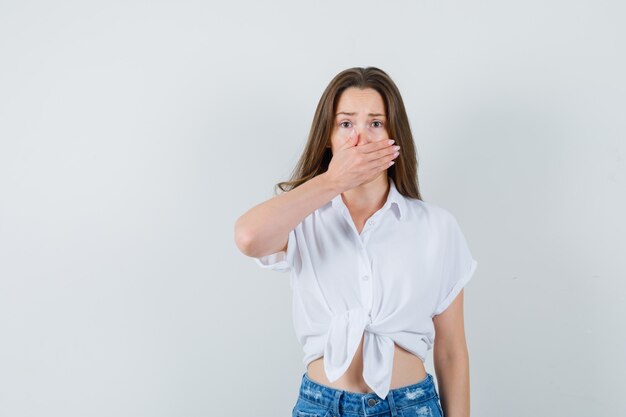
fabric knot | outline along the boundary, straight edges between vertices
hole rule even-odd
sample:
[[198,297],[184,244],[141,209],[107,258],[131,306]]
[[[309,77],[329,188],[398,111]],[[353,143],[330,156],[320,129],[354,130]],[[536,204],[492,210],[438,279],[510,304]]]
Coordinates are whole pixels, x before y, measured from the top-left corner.
[[365,381],[381,398],[385,398],[389,390],[393,365],[394,343],[390,337],[378,334],[374,331],[375,325],[371,315],[362,308],[355,308],[332,316],[324,349],[324,368],[329,381],[334,382],[344,374],[350,365],[362,339],[364,340],[363,349],[364,366],[363,377]]

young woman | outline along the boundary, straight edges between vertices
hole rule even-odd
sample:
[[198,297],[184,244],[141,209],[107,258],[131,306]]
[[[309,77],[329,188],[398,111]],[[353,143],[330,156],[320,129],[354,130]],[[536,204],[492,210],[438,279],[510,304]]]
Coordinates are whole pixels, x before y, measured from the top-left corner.
[[[326,88],[316,109],[307,143],[290,181],[277,184],[284,192],[252,208],[238,219],[235,228],[235,239],[239,249],[262,267],[290,273],[290,283],[293,290],[293,321],[297,336],[303,347],[305,370],[292,417],[388,416],[397,417],[437,416],[469,417],[469,361],[464,332],[463,289],[477,267],[456,218],[446,209],[422,200],[418,187],[416,151],[403,101],[395,84],[385,72],[375,67],[346,69],[339,73]],[[427,352],[432,347],[438,388],[424,366]]]

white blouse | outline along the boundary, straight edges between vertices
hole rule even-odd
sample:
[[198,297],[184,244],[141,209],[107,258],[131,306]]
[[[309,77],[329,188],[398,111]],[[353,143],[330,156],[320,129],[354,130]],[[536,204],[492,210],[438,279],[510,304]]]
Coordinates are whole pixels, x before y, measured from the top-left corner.
[[477,266],[455,217],[448,211],[431,203],[404,196],[397,191],[393,178],[389,177],[390,188],[385,205],[368,219],[360,235],[340,194],[304,218],[289,235],[287,250],[254,259],[261,267],[290,273],[290,285],[293,291],[293,322],[297,338],[303,347],[305,369],[311,361],[323,356],[325,372],[329,381],[333,382],[343,375],[351,363],[363,334],[363,379],[380,398],[385,399],[390,388],[395,343],[425,361],[427,352],[434,345],[435,331],[432,319],[448,307],[472,276]]

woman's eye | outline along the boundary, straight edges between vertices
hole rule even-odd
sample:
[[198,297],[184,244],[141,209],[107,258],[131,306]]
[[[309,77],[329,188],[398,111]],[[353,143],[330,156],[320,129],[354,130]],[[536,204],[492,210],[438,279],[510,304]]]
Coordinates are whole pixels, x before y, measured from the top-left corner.
[[380,125],[374,127],[382,127],[382,122],[380,121],[375,121],[371,123],[375,124],[373,123],[377,123]]
[[351,122],[345,121],[343,122],[341,122],[340,125],[342,127],[347,128],[350,126],[345,126],[345,124],[349,124]]

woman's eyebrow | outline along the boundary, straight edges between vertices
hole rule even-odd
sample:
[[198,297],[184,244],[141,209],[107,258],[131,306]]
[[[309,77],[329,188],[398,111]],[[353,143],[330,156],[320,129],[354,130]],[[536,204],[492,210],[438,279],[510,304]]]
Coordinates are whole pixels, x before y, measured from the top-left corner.
[[[335,115],[338,116],[342,114],[350,116],[352,116],[356,114],[355,112],[339,112]],[[374,117],[378,117],[382,116],[385,117],[385,115],[380,113],[369,113],[368,116]]]

